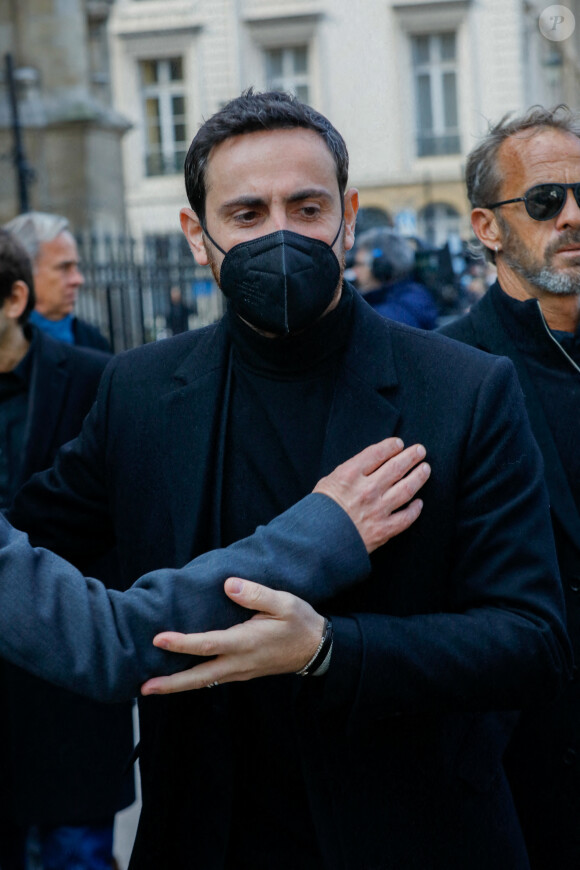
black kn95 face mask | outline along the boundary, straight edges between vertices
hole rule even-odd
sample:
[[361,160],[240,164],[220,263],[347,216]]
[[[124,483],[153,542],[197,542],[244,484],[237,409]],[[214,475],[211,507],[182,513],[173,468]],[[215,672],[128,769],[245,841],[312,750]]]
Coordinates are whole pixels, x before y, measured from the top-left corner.
[[332,244],[287,230],[281,230],[238,244],[226,252],[216,243],[204,228],[205,233],[214,245],[225,255],[220,272],[220,286],[236,313],[254,327],[278,335],[287,335],[304,329],[320,318],[333,300],[340,277],[340,264],[332,249],[342,228],[342,220]]

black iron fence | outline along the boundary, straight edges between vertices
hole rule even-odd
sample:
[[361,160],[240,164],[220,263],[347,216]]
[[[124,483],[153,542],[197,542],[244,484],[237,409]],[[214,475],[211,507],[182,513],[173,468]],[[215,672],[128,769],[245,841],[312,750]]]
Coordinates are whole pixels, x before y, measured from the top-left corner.
[[78,237],[79,250],[85,283],[79,294],[77,314],[95,325],[108,337],[115,352],[169,336],[175,328],[176,319],[171,317],[171,300],[178,307],[189,329],[215,322],[222,314],[222,300],[209,269],[196,265],[184,237],[178,235],[148,236],[140,243],[129,237],[108,237],[86,234]]

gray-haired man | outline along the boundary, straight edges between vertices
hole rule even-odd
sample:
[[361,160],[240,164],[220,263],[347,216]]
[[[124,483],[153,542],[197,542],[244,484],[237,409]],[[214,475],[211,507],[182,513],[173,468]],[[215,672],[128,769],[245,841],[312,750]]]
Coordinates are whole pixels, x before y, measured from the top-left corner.
[[31,321],[54,338],[75,345],[107,351],[111,350],[109,343],[94,326],[76,317],[74,313],[79,290],[85,282],[79,267],[79,256],[76,241],[70,230],[68,220],[61,216],[38,212],[29,212],[19,215],[6,225],[6,229],[14,235],[25,249],[33,263],[36,300],[35,310],[31,315]]
[[[551,504],[551,513],[567,607],[569,631],[577,656],[580,646],[580,456],[577,445],[580,438],[580,175],[580,117],[563,107],[550,111],[537,107],[518,118],[501,120],[469,155],[466,170],[468,193],[473,208],[472,226],[488,257],[496,263],[498,280],[465,317],[442,330],[451,337],[512,359],[518,372],[534,434],[542,452]],[[555,705],[523,714],[508,751],[506,766],[534,870],[576,870],[580,865],[580,686],[576,678]]]

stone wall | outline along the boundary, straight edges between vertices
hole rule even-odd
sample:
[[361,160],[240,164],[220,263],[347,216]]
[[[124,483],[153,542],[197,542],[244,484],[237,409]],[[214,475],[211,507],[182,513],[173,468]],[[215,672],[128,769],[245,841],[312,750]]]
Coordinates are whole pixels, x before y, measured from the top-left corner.
[[[7,51],[12,54],[17,82],[17,96],[26,158],[35,175],[29,187],[30,207],[36,210],[58,212],[67,216],[76,230],[97,226],[121,233],[125,226],[125,213],[121,150],[121,139],[130,124],[110,106],[105,25],[111,4],[102,0],[13,0],[0,4],[0,52],[3,62]],[[10,158],[13,142],[6,76],[2,75],[3,85],[0,91],[0,152],[4,157],[0,174],[0,222],[5,222],[20,211],[16,170]]]

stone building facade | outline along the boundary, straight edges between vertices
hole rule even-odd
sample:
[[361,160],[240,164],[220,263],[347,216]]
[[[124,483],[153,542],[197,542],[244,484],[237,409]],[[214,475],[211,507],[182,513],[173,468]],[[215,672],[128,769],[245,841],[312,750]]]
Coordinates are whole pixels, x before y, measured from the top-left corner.
[[124,185],[121,143],[130,123],[112,107],[111,98],[107,25],[113,0],[4,0],[0,5],[0,53],[2,60],[0,96],[0,223],[10,219],[20,210],[17,174],[11,156],[13,152],[13,127],[7,80],[6,55],[10,54],[13,62],[15,86],[25,154],[33,175],[28,186],[31,209],[61,213],[68,217],[75,230],[93,229],[116,233],[125,229]]
[[539,30],[538,17],[544,7],[535,0],[117,0],[110,18],[114,103],[133,125],[122,143],[130,228],[138,235],[178,232],[177,215],[185,200],[181,170],[185,151],[201,120],[248,85],[291,89],[327,115],[345,135],[351,156],[351,182],[360,189],[362,205],[383,208],[402,229],[439,243],[451,232],[469,235],[468,207],[462,178],[465,156],[490,121],[535,103],[552,104],[567,98],[571,105],[578,102],[578,31],[562,41],[547,39]]

